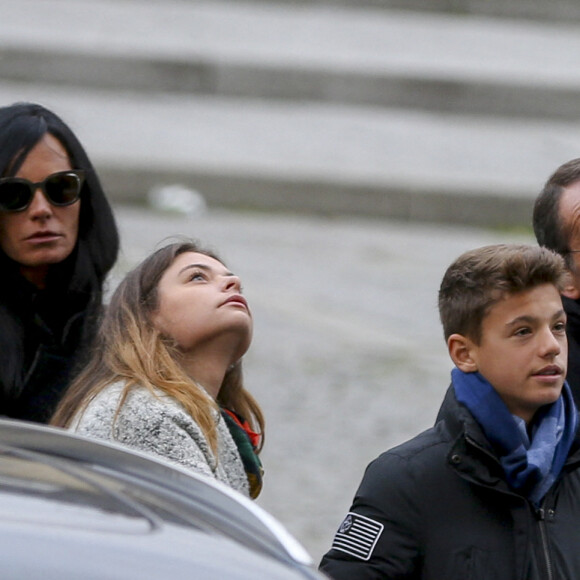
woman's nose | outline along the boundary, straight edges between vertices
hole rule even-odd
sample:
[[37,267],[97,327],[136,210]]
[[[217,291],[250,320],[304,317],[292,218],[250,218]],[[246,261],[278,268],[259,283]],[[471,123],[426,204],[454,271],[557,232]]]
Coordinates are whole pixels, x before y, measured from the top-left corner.
[[29,206],[28,211],[31,217],[36,218],[41,218],[50,216],[52,213],[52,206],[43,193],[40,188],[37,188],[34,193],[33,197]]

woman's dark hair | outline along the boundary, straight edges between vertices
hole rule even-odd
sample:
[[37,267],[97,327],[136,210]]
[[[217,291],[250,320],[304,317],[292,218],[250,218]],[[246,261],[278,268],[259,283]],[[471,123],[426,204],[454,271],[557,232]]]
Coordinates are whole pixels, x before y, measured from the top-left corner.
[[[83,147],[73,132],[61,118],[41,105],[29,103],[18,103],[0,108],[0,177],[14,176],[30,152],[45,135],[49,134],[55,137],[67,151],[72,168],[85,170],[85,180],[81,193],[81,203],[77,243],[72,253],[62,262],[51,267],[47,280],[47,291],[53,294],[65,293],[69,296],[85,296],[92,315],[87,318],[94,320],[101,304],[103,284],[108,273],[116,261],[119,247],[119,236],[112,210],[106,198],[94,168]],[[5,391],[14,396],[22,389],[24,365],[22,326],[18,309],[22,302],[18,295],[20,288],[11,283],[19,278],[19,265],[6,256],[0,247],[0,263],[4,279],[0,293],[0,348],[3,354],[3,363],[0,367],[0,383]]]

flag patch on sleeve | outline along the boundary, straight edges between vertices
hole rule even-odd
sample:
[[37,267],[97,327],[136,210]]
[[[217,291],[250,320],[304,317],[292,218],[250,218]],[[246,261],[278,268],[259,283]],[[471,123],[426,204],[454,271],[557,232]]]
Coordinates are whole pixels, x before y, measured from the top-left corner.
[[363,560],[369,560],[376,544],[384,528],[384,525],[369,518],[352,512],[349,512],[341,524],[335,536],[332,546],[333,549],[338,550]]

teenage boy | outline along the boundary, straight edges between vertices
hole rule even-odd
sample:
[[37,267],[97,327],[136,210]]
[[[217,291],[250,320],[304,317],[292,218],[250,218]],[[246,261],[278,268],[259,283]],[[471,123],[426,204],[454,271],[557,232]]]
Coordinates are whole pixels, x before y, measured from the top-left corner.
[[350,510],[336,534],[331,550],[322,558],[321,569],[334,579],[540,580],[580,578],[580,442],[577,437],[578,414],[565,378],[567,357],[566,318],[560,295],[566,276],[563,258],[545,248],[523,245],[493,245],[466,252],[447,269],[439,291],[439,309],[449,353],[456,367],[436,426],[384,454],[369,465]]

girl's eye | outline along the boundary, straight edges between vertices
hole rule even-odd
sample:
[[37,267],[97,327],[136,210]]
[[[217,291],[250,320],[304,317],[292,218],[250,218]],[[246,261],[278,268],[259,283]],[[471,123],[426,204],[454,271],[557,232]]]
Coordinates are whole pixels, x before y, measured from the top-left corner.
[[566,324],[563,322],[558,322],[560,323],[556,323],[554,327],[554,330],[558,332],[565,332],[566,328]]
[[192,281],[201,280],[205,280],[206,278],[204,273],[200,271],[194,271],[190,276],[189,280]]

